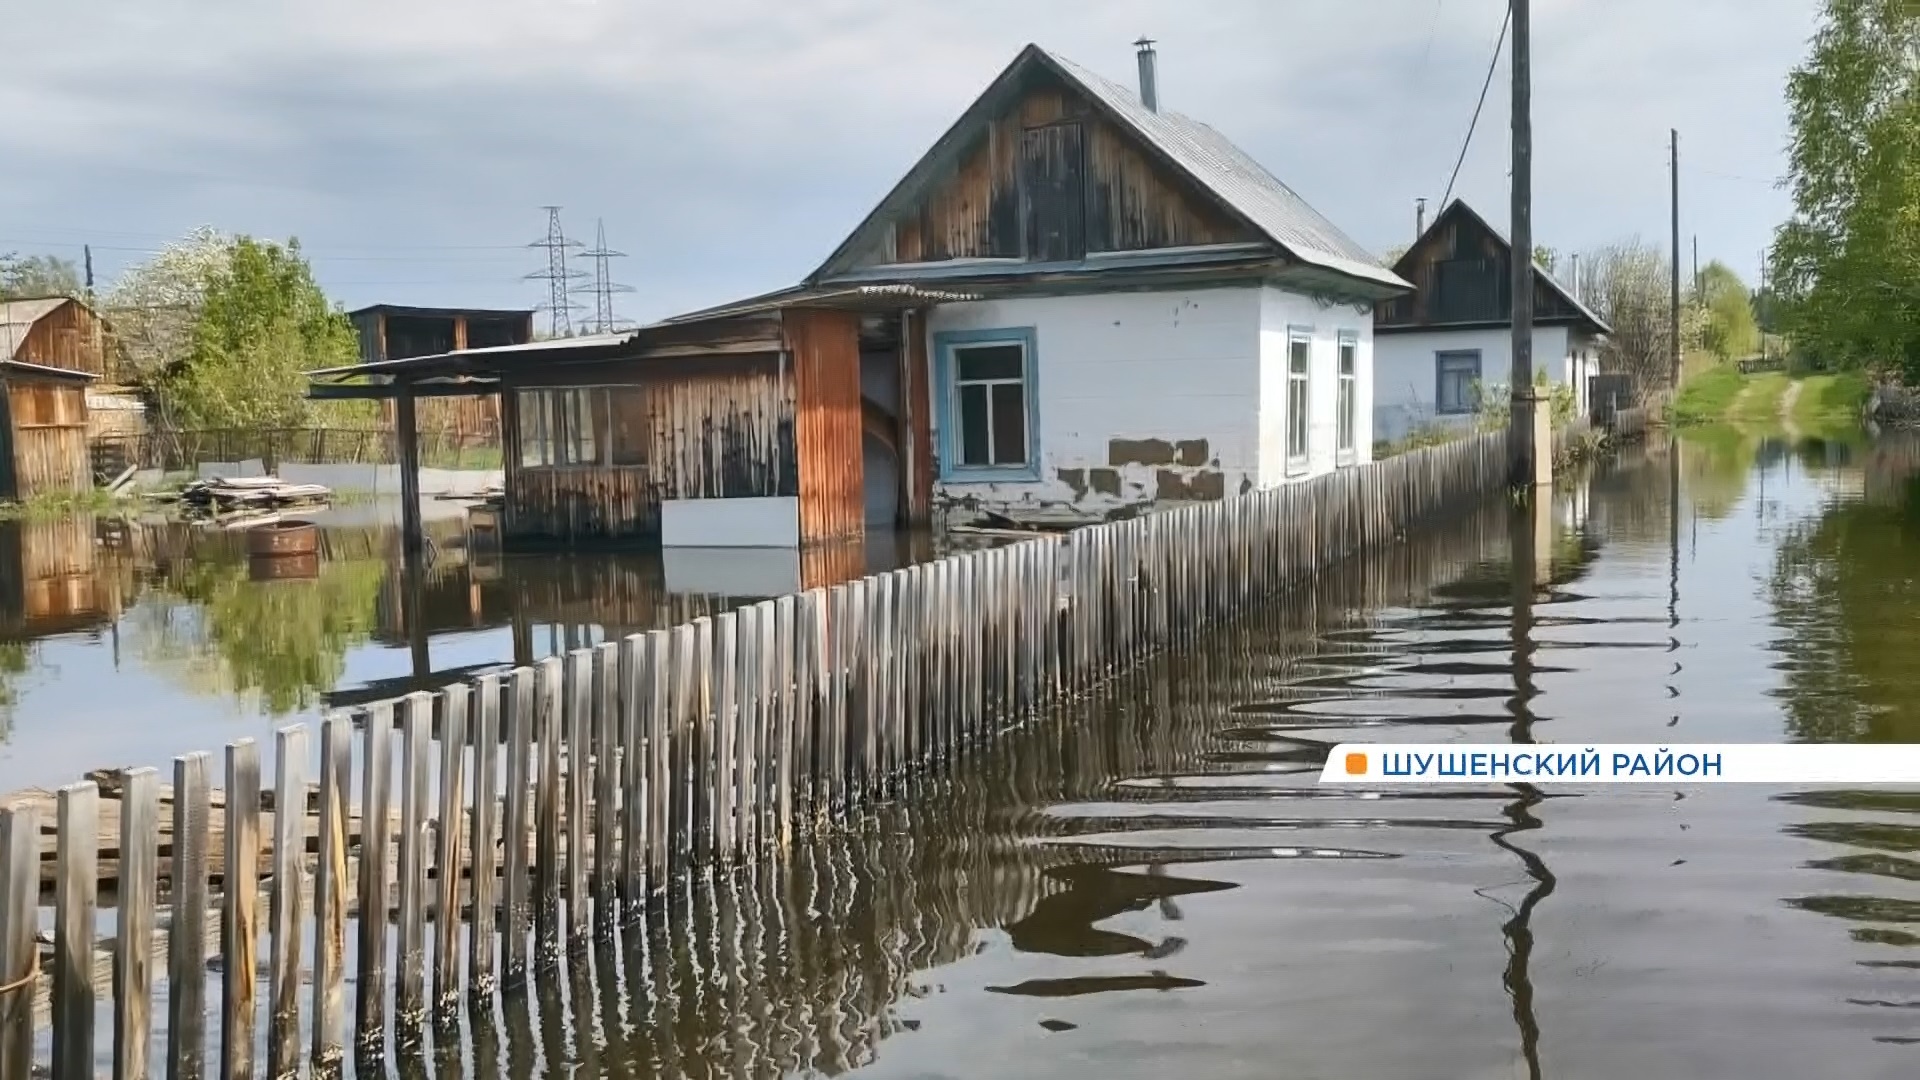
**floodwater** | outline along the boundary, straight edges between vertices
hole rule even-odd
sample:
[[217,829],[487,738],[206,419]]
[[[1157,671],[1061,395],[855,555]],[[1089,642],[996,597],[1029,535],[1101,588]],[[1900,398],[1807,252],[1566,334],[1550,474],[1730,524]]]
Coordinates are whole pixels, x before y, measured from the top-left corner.
[[[1791,441],[1717,429],[1633,450],[1561,485],[1543,528],[1499,501],[1345,565],[1186,653],[1161,659],[1005,738],[943,779],[845,831],[801,841],[787,862],[677,891],[644,928],[582,953],[479,1015],[400,1075],[511,1077],[771,1076],[1181,1078],[1888,1078],[1920,1072],[1920,790],[1803,791],[1742,785],[1347,790],[1316,782],[1327,747],[1342,740],[1606,742],[1915,741],[1920,726],[1920,437]],[[117,619],[118,653],[100,628],[39,641],[13,687],[5,777],[33,783],[58,758],[60,778],[137,753],[160,758],[270,729],[277,704],[311,713],[321,695],[409,675],[410,644],[383,631],[386,562],[368,555],[370,583],[341,583],[337,599],[222,629],[234,568],[206,587],[156,556],[131,572],[141,591]],[[430,642],[434,666],[497,662],[551,647],[544,626],[637,626],[637,614],[607,610],[614,564],[508,561],[480,594],[527,579],[549,606],[520,605],[538,627],[453,626]],[[243,659],[310,636],[347,643],[273,684]],[[439,604],[466,617],[471,571]],[[141,605],[155,605],[179,636],[151,635]]]
[[326,711],[426,690],[612,638],[763,600],[798,588],[895,568],[932,555],[926,536],[876,536],[863,545],[797,554],[766,550],[509,555],[469,541],[461,505],[429,502],[429,551],[410,574],[400,554],[398,501],[347,504],[307,516],[320,528],[319,560],[271,565],[249,559],[244,533],[162,520],[79,517],[0,522],[0,793],[69,783],[96,769],[153,766],[170,776],[173,757],[254,737],[269,760],[277,727],[319,719]]

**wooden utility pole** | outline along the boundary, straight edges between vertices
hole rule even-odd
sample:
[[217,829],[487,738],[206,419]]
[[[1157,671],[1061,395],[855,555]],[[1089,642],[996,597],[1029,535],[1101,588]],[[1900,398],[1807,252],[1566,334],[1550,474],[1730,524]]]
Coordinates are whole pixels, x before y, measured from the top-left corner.
[[1531,212],[1530,17],[1528,0],[1511,0],[1512,93],[1511,263],[1510,306],[1512,331],[1510,383],[1509,478],[1513,485],[1531,487],[1551,475],[1551,449],[1551,436],[1540,438],[1547,417],[1535,415],[1544,411],[1546,405],[1536,398],[1533,383],[1532,341],[1534,306]]
[[1671,233],[1671,286],[1670,305],[1671,361],[1670,384],[1676,390],[1680,383],[1682,360],[1682,348],[1680,334],[1680,273],[1679,250],[1680,228],[1679,219],[1678,146],[1677,129],[1670,129]]

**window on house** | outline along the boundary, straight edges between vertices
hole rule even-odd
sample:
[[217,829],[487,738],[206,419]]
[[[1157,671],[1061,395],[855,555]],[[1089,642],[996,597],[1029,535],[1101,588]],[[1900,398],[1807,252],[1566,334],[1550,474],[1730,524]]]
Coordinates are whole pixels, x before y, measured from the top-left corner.
[[1308,456],[1310,411],[1309,402],[1309,381],[1311,350],[1311,340],[1303,333],[1294,333],[1289,340],[1287,415],[1287,459],[1291,466],[1304,466]]
[[634,466],[646,464],[649,458],[650,430],[647,413],[648,397],[643,387],[610,387],[605,393],[608,418],[608,440],[609,463],[614,466]]
[[1023,467],[1030,464],[1029,431],[1029,390],[1026,377],[1026,345],[1020,341],[954,345],[952,352],[956,465],[966,468]]
[[646,464],[647,438],[644,391],[636,387],[608,388],[574,388],[519,391],[517,400],[519,419],[520,465],[530,467],[618,465]]
[[1449,415],[1472,413],[1478,406],[1478,388],[1481,377],[1481,355],[1478,350],[1442,352],[1436,354],[1436,413]]
[[1350,460],[1354,454],[1357,425],[1357,340],[1343,334],[1338,345],[1337,440],[1337,452],[1343,460]]

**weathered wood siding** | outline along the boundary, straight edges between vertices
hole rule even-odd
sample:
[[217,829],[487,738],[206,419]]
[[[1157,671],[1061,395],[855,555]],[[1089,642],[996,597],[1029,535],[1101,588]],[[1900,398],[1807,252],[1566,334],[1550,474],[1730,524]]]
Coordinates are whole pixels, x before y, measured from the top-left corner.
[[89,515],[49,520],[0,523],[0,633],[16,636],[63,632],[94,622],[105,610],[105,587],[96,572],[95,522]]
[[[1510,245],[1475,214],[1456,202],[1401,259],[1394,270],[1416,286],[1415,291],[1380,303],[1375,310],[1375,329],[1470,324],[1501,324],[1510,321],[1511,265]],[[1570,321],[1581,317],[1576,310],[1536,272],[1534,279],[1535,318],[1537,322]]]
[[930,373],[926,316],[923,311],[913,311],[905,317],[902,346],[902,426],[905,436],[902,440],[899,474],[903,489],[900,505],[904,508],[906,523],[914,525],[925,524],[930,520],[934,474],[934,456],[931,420],[932,400],[929,388]]
[[[581,385],[521,385],[508,394],[505,529],[509,538],[540,538],[560,541],[650,539],[659,533],[659,506],[663,499],[800,495],[795,433],[795,380],[777,354],[682,361],[636,361],[561,378],[579,378]],[[640,409],[646,431],[629,437],[645,446],[644,461],[615,461],[608,451],[611,410],[595,408],[597,465],[530,465],[522,418],[530,393],[575,389],[644,397]]]
[[97,313],[79,301],[70,299],[51,312],[35,321],[24,337],[19,340],[11,357],[0,357],[38,365],[102,376],[108,375],[105,326]]
[[796,378],[795,417],[796,449],[799,462],[800,535],[806,544],[864,534],[865,517],[863,424],[858,316],[850,312],[790,309],[783,314]]
[[5,458],[0,460],[0,498],[24,500],[42,495],[85,491],[92,486],[91,465],[87,442],[87,416],[84,385],[75,381],[35,379],[15,372],[0,377],[7,399],[6,417],[0,417],[9,426]]
[[1019,101],[991,123],[983,136],[965,153],[947,176],[929,186],[922,197],[893,220],[890,244],[860,260],[860,264],[928,262],[981,257],[1073,259],[1089,251],[1126,251],[1255,240],[1255,235],[1164,164],[1148,148],[1100,115],[1086,99],[1049,77],[1036,76]]

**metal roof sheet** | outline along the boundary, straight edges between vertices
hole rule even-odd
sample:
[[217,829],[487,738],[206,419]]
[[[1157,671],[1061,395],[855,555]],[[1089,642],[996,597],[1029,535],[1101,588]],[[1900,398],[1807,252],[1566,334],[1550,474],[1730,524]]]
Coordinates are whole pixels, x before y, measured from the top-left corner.
[[1048,60],[1118,118],[1273,241],[1301,260],[1349,275],[1403,288],[1410,286],[1250,156],[1214,128],[1178,113],[1148,109],[1133,92],[1056,54],[1039,49]]
[[1102,113],[1157,154],[1227,210],[1245,220],[1263,239],[1303,264],[1398,293],[1413,287],[1350,238],[1257,162],[1213,128],[1177,113],[1148,109],[1132,91],[1036,45],[1028,45],[979,96],[808,280],[815,281],[830,275],[840,260],[885,223],[887,214],[917,195],[1007,104],[1024,73],[1038,63],[1086,95]]

